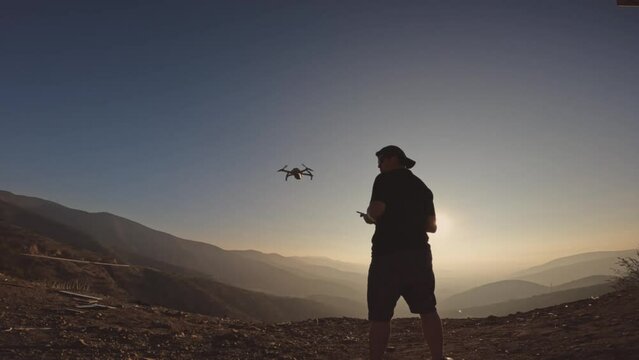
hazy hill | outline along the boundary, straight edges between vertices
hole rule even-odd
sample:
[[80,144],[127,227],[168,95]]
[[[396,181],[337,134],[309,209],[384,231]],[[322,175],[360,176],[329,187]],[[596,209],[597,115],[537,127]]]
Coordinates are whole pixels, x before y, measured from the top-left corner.
[[608,275],[593,275],[595,276],[590,276],[580,279],[555,286],[549,288],[553,291],[558,291],[574,289],[604,284],[609,284],[614,281],[617,277]]
[[487,284],[474,288],[452,296],[442,301],[441,302],[440,308],[444,310],[456,310],[474,306],[478,306],[490,304],[507,300],[524,298],[548,292],[548,287],[531,282],[518,280],[505,280]]
[[361,289],[355,289],[347,283],[338,279],[334,282],[327,277],[305,276],[299,271],[286,270],[263,261],[222,249],[214,245],[182,239],[147,227],[127,219],[107,213],[92,213],[68,208],[53,202],[32,197],[16,195],[5,191],[0,191],[0,200],[88,235],[102,246],[117,253],[127,261],[134,262],[146,259],[158,266],[165,264],[187,269],[212,276],[218,281],[242,288],[280,295],[302,297],[314,295],[326,295],[361,300],[363,295]]
[[531,273],[517,277],[518,279],[530,281],[549,286],[557,285],[595,275],[604,276],[609,276],[616,275],[615,269],[619,269],[618,260],[619,255],[625,257],[634,255],[633,250],[628,251],[612,252],[603,257],[599,258],[581,261],[563,265],[551,266],[544,266],[542,271]]
[[613,287],[612,283],[605,283],[596,285],[561,291],[556,291],[527,298],[507,301],[488,305],[465,308],[461,308],[460,311],[447,311],[442,313],[442,316],[452,318],[481,317],[492,316],[502,316],[519,312],[523,312],[569,302],[593,297],[597,297],[613,291]]
[[[610,291],[614,276],[598,275],[587,277],[552,287],[542,285],[526,281],[516,280],[508,280],[490,283],[471,289],[442,300],[438,307],[444,316],[451,317],[484,316],[495,314],[503,315],[518,311],[526,311],[532,309],[536,306],[546,306],[555,305],[561,302],[579,300],[580,296],[587,297]],[[469,308],[473,312],[468,315]]]
[[[251,259],[264,262],[279,268],[299,274],[308,278],[312,278],[338,282],[358,290],[361,294],[365,294],[365,288],[367,279],[365,274],[354,272],[341,270],[325,265],[321,265],[322,263],[341,264],[343,265],[348,263],[326,261],[310,262],[301,257],[287,257],[277,254],[267,254],[253,250],[231,250],[230,252]],[[358,266],[353,263],[353,267]]]
[[595,275],[608,276],[616,275],[615,269],[619,269],[618,261],[619,257],[630,257],[635,255],[635,250],[624,250],[622,251],[608,251],[584,253],[556,259],[542,265],[533,267],[513,274],[513,278],[530,281],[549,286],[560,284]]
[[[175,309],[204,314],[256,321],[291,321],[323,316],[332,316],[341,315],[342,311],[330,306],[312,300],[274,296],[233,287],[206,278],[183,274],[171,274],[154,269],[139,267],[115,267],[22,256],[27,252],[38,255],[62,256],[66,258],[102,261],[105,254],[96,253],[64,244],[17,226],[8,224],[2,219],[0,223],[0,271],[27,280],[40,282],[51,286],[76,288],[96,294],[106,295],[122,301],[135,301],[149,304],[160,305]],[[48,223],[48,229],[55,228],[55,223]]]
[[363,274],[367,274],[368,270],[368,264],[362,264],[350,263],[336,260],[324,257],[302,256],[295,256],[290,258],[304,262],[308,264],[314,265],[325,266],[329,267],[343,271]]
[[546,263],[517,272],[512,275],[515,277],[519,277],[531,275],[555,268],[563,266],[571,265],[603,259],[615,259],[621,257],[633,256],[636,252],[633,250],[622,250],[620,251],[605,251],[582,253],[555,259]]
[[324,304],[332,306],[334,308],[339,309],[346,312],[349,317],[353,317],[365,319],[368,314],[367,310],[366,299],[360,302],[345,298],[338,297],[334,297],[322,295],[315,295],[306,298],[314,301]]

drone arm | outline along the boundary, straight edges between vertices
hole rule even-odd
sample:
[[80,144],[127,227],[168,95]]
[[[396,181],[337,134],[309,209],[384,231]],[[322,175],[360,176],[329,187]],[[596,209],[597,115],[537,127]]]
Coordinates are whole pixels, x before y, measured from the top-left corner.
[[299,172],[303,175],[308,176],[312,179],[311,180],[313,179],[313,175],[312,171],[314,170],[307,168]]

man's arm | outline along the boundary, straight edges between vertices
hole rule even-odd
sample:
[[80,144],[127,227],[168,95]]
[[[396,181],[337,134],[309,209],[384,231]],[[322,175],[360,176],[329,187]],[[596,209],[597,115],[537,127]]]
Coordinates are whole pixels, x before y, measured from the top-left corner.
[[364,217],[364,219],[367,223],[371,224],[376,222],[381,218],[385,211],[386,206],[384,202],[380,201],[371,201],[371,202],[367,210],[367,216]]
[[435,233],[437,230],[436,218],[434,215],[430,215],[426,217],[425,232],[430,233]]

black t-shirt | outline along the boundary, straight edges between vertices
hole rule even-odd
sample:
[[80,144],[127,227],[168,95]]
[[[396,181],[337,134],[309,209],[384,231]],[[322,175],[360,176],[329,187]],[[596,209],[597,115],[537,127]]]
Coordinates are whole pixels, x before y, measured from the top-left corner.
[[372,256],[391,253],[400,250],[425,247],[428,241],[428,236],[425,231],[426,220],[428,216],[435,216],[432,191],[416,176],[409,169],[398,169],[388,172],[379,174],[376,178],[373,187],[371,201],[380,201],[386,204],[385,212],[376,222],[376,228],[372,240]]

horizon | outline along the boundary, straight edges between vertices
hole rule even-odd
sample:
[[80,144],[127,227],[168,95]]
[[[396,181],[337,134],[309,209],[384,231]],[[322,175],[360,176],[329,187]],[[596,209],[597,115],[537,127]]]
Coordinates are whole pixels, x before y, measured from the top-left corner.
[[[488,274],[508,273],[579,253],[638,248],[639,172],[635,159],[639,153],[639,105],[633,95],[639,93],[639,45],[632,36],[639,31],[639,12],[594,0],[574,4],[518,1],[453,4],[409,1],[401,4],[256,2],[168,3],[112,1],[107,4],[66,0],[54,4],[11,2],[0,16],[1,69],[0,112],[5,138],[0,144],[0,188],[16,194],[41,198],[82,211],[111,213],[181,238],[212,244],[227,250],[252,250],[289,256],[323,257],[358,264],[368,264],[373,227],[364,224],[355,212],[366,210],[377,169],[374,153],[387,144],[397,144],[418,163],[413,170],[433,191],[439,229],[430,239],[437,268]],[[276,169],[304,164],[316,170],[314,179],[285,179]]]

